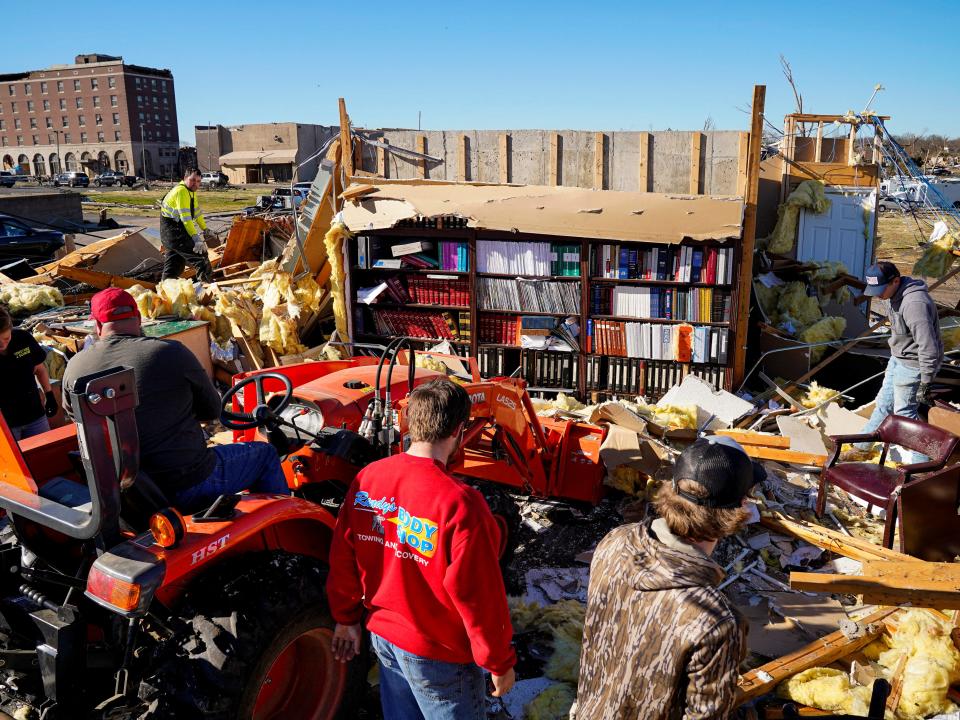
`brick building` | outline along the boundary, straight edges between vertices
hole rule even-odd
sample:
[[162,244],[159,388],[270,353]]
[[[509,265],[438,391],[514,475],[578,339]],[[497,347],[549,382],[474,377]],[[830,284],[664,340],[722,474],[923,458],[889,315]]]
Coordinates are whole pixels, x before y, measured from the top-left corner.
[[66,171],[85,171],[91,175],[106,169],[152,177],[170,177],[177,172],[179,141],[173,76],[169,70],[126,64],[121,57],[90,54],[76,56],[74,64],[53,66],[46,69],[0,75],[0,160],[4,169],[15,169],[21,174],[45,176]]

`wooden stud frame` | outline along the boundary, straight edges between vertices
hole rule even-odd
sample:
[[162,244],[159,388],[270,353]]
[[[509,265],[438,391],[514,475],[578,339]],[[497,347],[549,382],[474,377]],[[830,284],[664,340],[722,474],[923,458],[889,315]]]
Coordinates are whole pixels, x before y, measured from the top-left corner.
[[639,192],[652,192],[651,174],[650,149],[651,134],[648,132],[641,132],[639,136]]
[[701,173],[701,157],[703,146],[703,134],[699,132],[691,132],[690,159],[689,192],[696,195],[702,194]]
[[556,186],[560,185],[561,169],[561,149],[562,141],[559,132],[551,132],[550,136],[549,163],[548,173],[549,181],[549,185]]
[[507,133],[500,133],[498,140],[499,183],[504,184],[510,183],[510,160],[511,138]]
[[[419,134],[416,139],[416,151],[422,154],[426,154],[426,148],[427,144],[425,135]],[[421,159],[418,163],[419,169],[419,177],[423,179],[427,179],[427,162],[425,159]]]
[[594,154],[594,187],[597,189],[605,189],[605,183],[606,179],[605,174],[604,156],[605,134],[601,132],[595,133]]
[[468,136],[465,134],[461,134],[458,143],[458,173],[457,180],[464,183],[467,179],[467,152]]

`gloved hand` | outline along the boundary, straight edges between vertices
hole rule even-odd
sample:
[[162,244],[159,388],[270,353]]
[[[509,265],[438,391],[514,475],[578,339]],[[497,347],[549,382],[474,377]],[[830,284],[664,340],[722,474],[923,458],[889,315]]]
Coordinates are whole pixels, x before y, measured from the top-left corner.
[[203,238],[208,241],[217,241],[218,239],[215,233],[214,233],[209,229],[205,229],[203,232]]
[[206,256],[207,254],[207,248],[206,244],[201,236],[198,235],[193,237],[194,243],[194,252],[201,255]]
[[931,383],[921,382],[917,392],[917,403],[923,405],[932,405],[932,401],[930,393],[931,387]]
[[59,408],[54,393],[48,390],[45,394],[45,401],[44,408],[46,417],[52,417],[57,414]]

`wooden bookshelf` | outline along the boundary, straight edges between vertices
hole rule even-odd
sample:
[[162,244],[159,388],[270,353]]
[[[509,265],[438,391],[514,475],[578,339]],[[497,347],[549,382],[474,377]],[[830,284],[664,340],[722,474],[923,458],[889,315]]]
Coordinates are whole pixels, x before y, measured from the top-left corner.
[[[740,312],[739,273],[742,261],[740,240],[715,241],[685,241],[680,245],[702,251],[711,248],[730,249],[725,262],[731,266],[730,282],[694,282],[638,277],[619,278],[596,276],[592,255],[604,245],[617,245],[637,250],[671,247],[661,243],[630,242],[511,233],[497,233],[460,227],[449,228],[437,227],[408,227],[370,232],[367,237],[376,237],[382,249],[419,240],[431,243],[436,259],[440,241],[465,242],[468,271],[456,271],[433,268],[358,268],[358,238],[348,242],[348,303],[352,336],[360,340],[387,344],[391,337],[377,333],[372,314],[378,310],[407,310],[420,313],[447,312],[459,323],[464,312],[470,323],[470,340],[450,340],[459,351],[475,356],[488,373],[510,375],[519,369],[522,376],[539,361],[545,367],[564,366],[565,376],[574,382],[564,383],[559,379],[527,378],[531,388],[539,392],[573,392],[584,401],[600,400],[615,394],[628,397],[636,394],[637,386],[653,400],[689,372],[730,390],[733,380],[737,320]],[[714,357],[705,362],[681,363],[671,360],[652,360],[597,354],[594,342],[588,353],[586,340],[588,325],[597,320],[627,323],[649,323],[661,326],[693,325],[727,330],[727,363],[719,364]],[[606,314],[591,314],[593,288],[619,286],[673,289],[713,288],[723,293],[730,321],[685,321],[664,317],[649,318]],[[579,276],[477,272],[477,242],[484,240],[517,243],[545,243],[576,248],[579,253]],[[481,278],[581,283],[578,313],[529,312],[519,308],[501,310],[478,307]],[[579,348],[571,352],[529,350],[516,343],[493,341],[483,323],[492,316],[573,318],[579,327]],[[369,306],[355,302],[358,288],[369,287],[390,277],[423,276],[429,275],[453,276],[467,280],[469,305],[420,303],[400,304],[386,296]],[[616,373],[619,380],[616,391],[603,387]],[[417,339],[425,348],[441,340]],[[713,303],[703,312],[715,313]],[[590,374],[603,373],[599,381]],[[627,387],[635,375],[634,387]]]

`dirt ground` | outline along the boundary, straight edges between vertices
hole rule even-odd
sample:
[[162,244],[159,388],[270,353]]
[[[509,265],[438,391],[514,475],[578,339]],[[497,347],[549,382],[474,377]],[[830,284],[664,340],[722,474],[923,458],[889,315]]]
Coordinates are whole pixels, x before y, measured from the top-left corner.
[[[137,188],[127,189],[108,188],[104,189],[92,188],[84,189],[81,194],[86,198],[85,210],[105,204],[121,204],[134,207],[125,207],[121,210],[115,208],[114,213],[130,216],[143,215],[153,216],[157,214],[157,204],[170,189],[171,183],[154,184],[149,191]],[[211,189],[201,189],[198,194],[202,209],[206,213],[239,211],[255,203],[257,196],[271,193],[274,185],[250,185],[248,186]]]
[[[917,219],[910,215],[891,214],[880,216],[877,229],[878,243],[876,254],[877,260],[888,260],[894,262],[904,275],[911,275],[913,265],[922,253],[920,244],[926,241],[931,231],[931,224],[923,219]],[[938,302],[954,307],[960,302],[960,279],[954,277],[932,292],[933,296]],[[932,280],[927,278],[928,284],[932,284]]]

